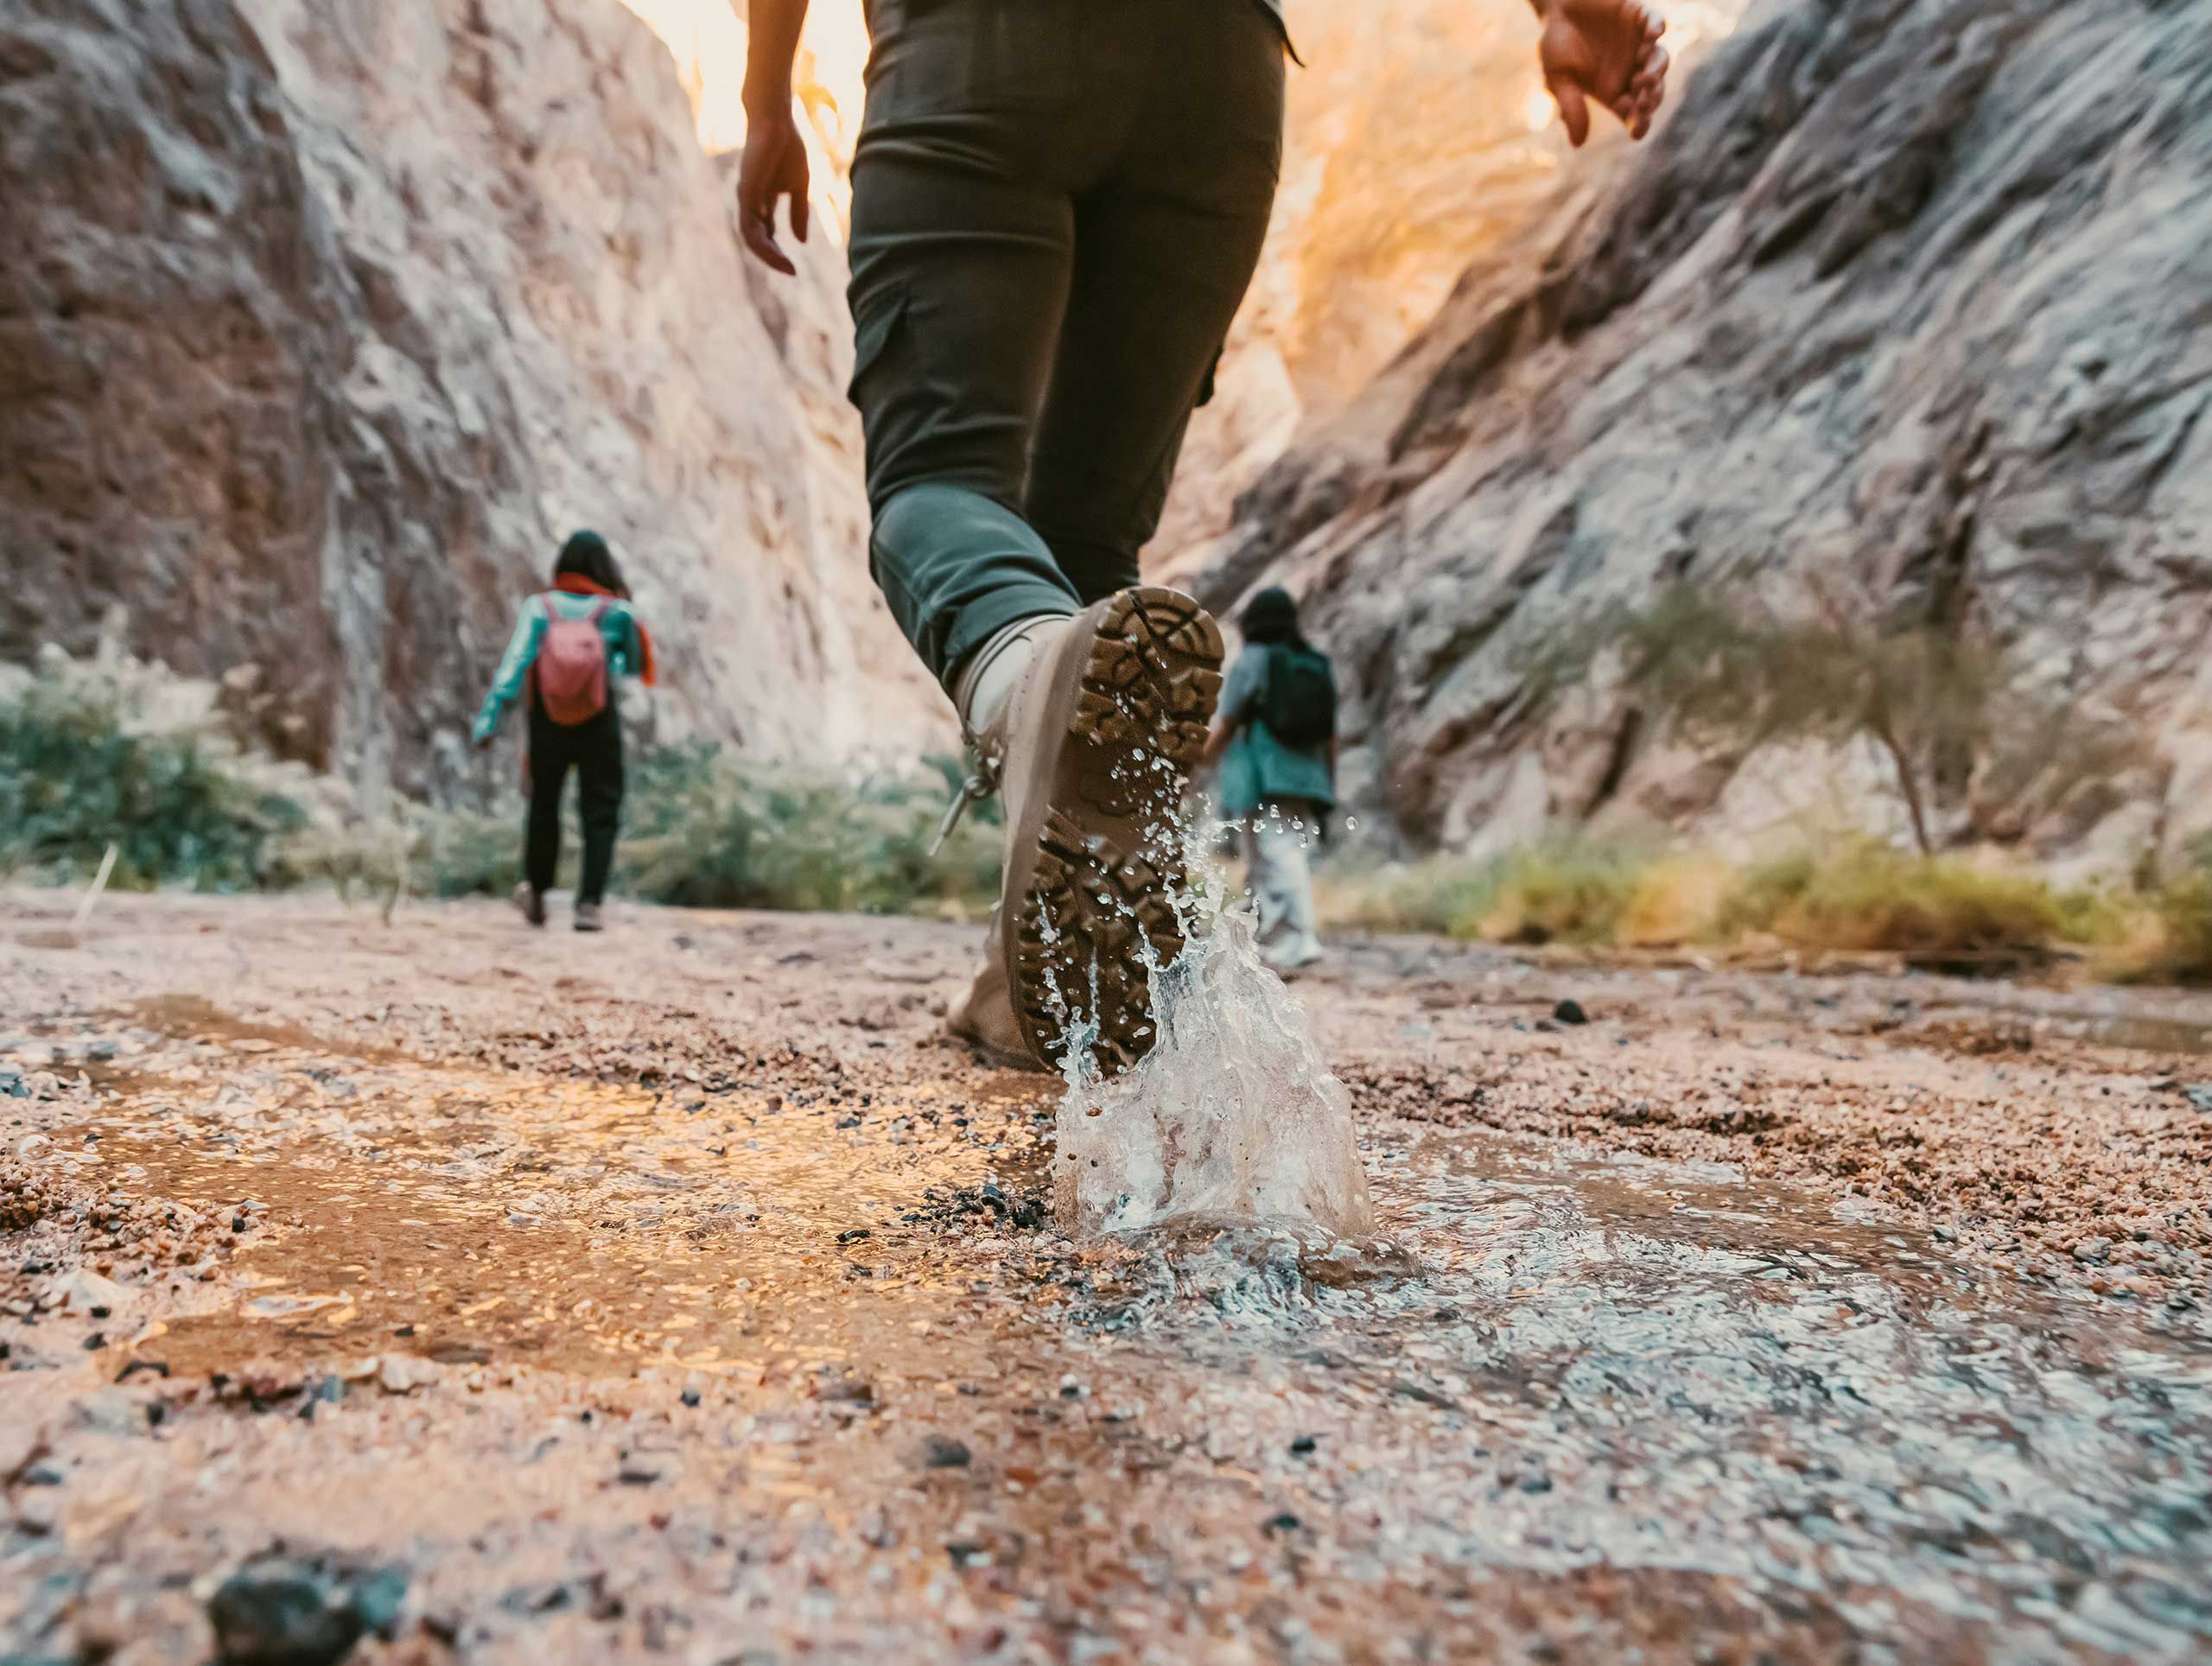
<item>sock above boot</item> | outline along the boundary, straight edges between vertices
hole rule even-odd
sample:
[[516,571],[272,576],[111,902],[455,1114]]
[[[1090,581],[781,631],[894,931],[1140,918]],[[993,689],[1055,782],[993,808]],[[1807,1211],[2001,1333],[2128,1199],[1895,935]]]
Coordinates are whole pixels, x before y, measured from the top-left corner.
[[1007,722],[1015,696],[1044,651],[1068,623],[1068,615],[1037,615],[1012,622],[990,637],[971,657],[955,684],[955,703],[965,732],[983,753],[995,760],[1003,755],[1007,738]]

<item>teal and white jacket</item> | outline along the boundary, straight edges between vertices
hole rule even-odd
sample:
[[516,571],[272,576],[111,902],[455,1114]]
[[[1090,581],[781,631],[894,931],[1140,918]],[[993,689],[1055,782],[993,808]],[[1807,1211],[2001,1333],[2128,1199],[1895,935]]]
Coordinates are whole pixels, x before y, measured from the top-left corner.
[[582,620],[604,606],[600,625],[606,645],[609,677],[640,677],[649,683],[653,680],[650,640],[636,617],[631,603],[620,598],[557,590],[534,595],[524,605],[493,683],[474,725],[474,738],[480,742],[495,734],[507,707],[523,696],[548,624],[547,599],[565,620]]

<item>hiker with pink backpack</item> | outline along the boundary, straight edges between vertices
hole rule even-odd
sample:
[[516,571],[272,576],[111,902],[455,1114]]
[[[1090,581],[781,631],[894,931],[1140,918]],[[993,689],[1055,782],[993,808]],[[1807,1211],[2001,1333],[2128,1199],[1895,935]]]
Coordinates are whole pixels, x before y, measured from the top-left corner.
[[527,601],[474,728],[475,745],[488,747],[508,704],[527,701],[525,878],[513,893],[517,905],[533,927],[546,923],[545,894],[554,885],[561,843],[560,805],[570,770],[577,773],[584,855],[573,916],[575,931],[602,931],[602,902],[612,864],[624,789],[623,744],[613,679],[632,674],[649,685],[657,680],[651,638],[637,619],[613,552],[599,533],[582,530],[565,541],[554,568],[551,588]]

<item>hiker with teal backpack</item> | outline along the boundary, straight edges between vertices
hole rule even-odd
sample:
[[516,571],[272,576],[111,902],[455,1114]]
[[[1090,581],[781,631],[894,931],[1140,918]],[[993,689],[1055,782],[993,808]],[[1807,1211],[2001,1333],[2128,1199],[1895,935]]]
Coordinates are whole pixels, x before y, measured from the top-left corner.
[[514,893],[516,904],[533,927],[546,921],[545,896],[555,882],[561,843],[560,802],[570,771],[577,774],[584,858],[573,912],[575,931],[602,931],[602,905],[615,847],[625,780],[622,736],[614,684],[617,677],[635,676],[650,686],[657,678],[651,639],[637,618],[613,554],[600,534],[575,532],[564,544],[553,569],[551,587],[526,601],[474,726],[475,745],[489,746],[507,705],[526,700],[527,750],[524,775],[529,800],[524,846],[524,879]]
[[1219,788],[1224,816],[1243,827],[1258,919],[1259,952],[1277,970],[1294,971],[1322,958],[1309,858],[1335,802],[1337,692],[1331,660],[1303,636],[1293,596],[1281,587],[1270,587],[1254,596],[1239,620],[1247,644],[1229,672],[1220,697],[1220,719],[1208,742],[1204,761],[1220,763]]

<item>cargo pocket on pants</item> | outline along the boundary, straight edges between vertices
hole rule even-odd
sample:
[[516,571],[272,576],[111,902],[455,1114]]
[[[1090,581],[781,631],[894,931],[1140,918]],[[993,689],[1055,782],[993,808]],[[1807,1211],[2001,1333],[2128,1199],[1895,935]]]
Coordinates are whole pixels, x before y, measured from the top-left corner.
[[892,284],[878,291],[855,308],[855,360],[848,388],[848,399],[862,411],[864,419],[868,413],[868,390],[869,374],[878,367],[902,327],[908,306],[908,296],[904,284]]

